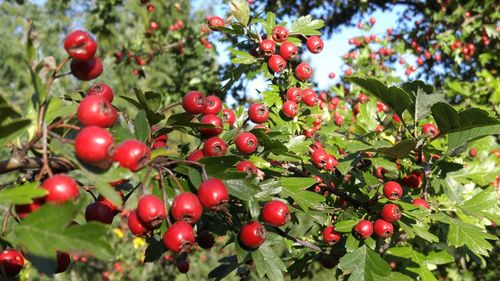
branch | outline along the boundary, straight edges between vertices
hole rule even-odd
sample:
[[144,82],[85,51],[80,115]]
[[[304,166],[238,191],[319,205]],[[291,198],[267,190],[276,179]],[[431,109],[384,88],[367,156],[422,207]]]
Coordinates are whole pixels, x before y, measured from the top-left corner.
[[323,251],[317,246],[308,241],[302,240],[287,233],[277,227],[273,227],[271,228],[275,231],[274,232],[281,236],[297,243],[305,247],[317,252],[323,253]]
[[[34,157],[28,158],[17,159],[16,157],[11,157],[10,159],[0,162],[0,174],[4,174],[12,171],[21,170],[40,170],[43,166],[43,162],[41,158]],[[71,162],[64,158],[59,157],[47,158],[49,167],[56,172],[66,172],[72,170],[76,168]]]

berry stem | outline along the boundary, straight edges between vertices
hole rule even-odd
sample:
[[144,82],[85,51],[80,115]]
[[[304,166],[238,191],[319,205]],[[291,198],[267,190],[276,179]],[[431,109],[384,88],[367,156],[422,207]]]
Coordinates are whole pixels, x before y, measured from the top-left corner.
[[172,104],[171,104],[167,106],[163,109],[162,108],[161,112],[164,113],[167,111],[180,105],[182,105],[182,102],[177,102]]
[[[157,167],[157,170],[159,174],[160,178],[160,189],[161,187],[163,201],[166,206],[166,213],[168,214],[170,207],[169,202],[168,204],[168,199],[165,186],[162,170],[162,168],[161,167]],[[169,215],[166,215],[165,218],[169,228],[172,224],[172,223],[170,220]]]
[[323,253],[322,249],[308,241],[302,240],[294,236],[293,236],[277,227],[272,227],[272,230],[276,233],[281,236],[297,243],[305,247],[317,252]]

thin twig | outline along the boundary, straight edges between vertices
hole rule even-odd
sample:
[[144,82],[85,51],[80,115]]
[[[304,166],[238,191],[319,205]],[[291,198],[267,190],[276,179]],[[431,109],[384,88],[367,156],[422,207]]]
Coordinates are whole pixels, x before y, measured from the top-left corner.
[[[185,191],[183,187],[180,183],[175,175],[170,169],[166,168],[165,167],[165,171],[171,176],[172,176],[173,180],[175,181],[177,186],[178,186],[180,191],[182,192],[186,192]],[[162,168],[160,167],[159,169],[161,170]]]
[[170,161],[164,164],[159,164],[165,167],[180,164],[185,164],[194,165],[200,167],[200,168],[202,172],[202,176],[203,180],[207,180],[208,179],[208,175],[205,168],[205,164],[200,163],[195,161],[183,160],[177,160],[173,161]]
[[271,228],[275,231],[274,232],[281,236],[297,243],[314,251],[318,252],[323,253],[322,249],[308,241],[302,240],[289,234],[289,233],[284,232],[284,231],[277,227],[273,227]]
[[[167,208],[166,213],[168,213],[170,208],[168,201],[167,192],[166,194],[166,189],[163,176],[162,169],[161,167],[158,167],[157,171],[158,171],[160,178],[160,188],[162,193],[163,199],[163,201]],[[166,217],[166,221],[169,227],[172,225],[172,224],[168,215]]]
[[70,57],[66,57],[56,68],[49,79],[48,80],[46,86],[46,99],[48,96],[53,82],[57,77],[58,72],[63,68],[65,64],[69,61]]
[[43,159],[42,157],[44,167],[41,169],[45,169],[48,173],[51,178],[53,175],[53,173],[50,167],[48,159],[47,139],[47,132],[48,132],[47,128],[47,124],[43,123],[43,135],[42,139],[43,149]]
[[181,102],[177,102],[172,104],[171,104],[167,106],[163,109],[160,111],[163,113],[169,110],[182,104]]

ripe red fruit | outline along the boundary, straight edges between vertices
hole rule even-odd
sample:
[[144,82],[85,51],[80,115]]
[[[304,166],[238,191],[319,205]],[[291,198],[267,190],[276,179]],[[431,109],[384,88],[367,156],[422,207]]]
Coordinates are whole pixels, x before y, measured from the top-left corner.
[[114,98],[114,94],[112,89],[107,84],[100,82],[95,84],[88,89],[87,94],[89,96],[100,96],[107,100],[110,104],[112,102]]
[[21,271],[24,266],[24,258],[21,253],[22,252],[12,249],[6,249],[0,253],[0,264],[1,268],[0,275],[5,272],[6,277],[13,277],[17,275]]
[[201,125],[202,124],[207,124],[216,126],[213,128],[200,128],[200,131],[203,136],[209,137],[216,136],[222,133],[222,128],[223,124],[222,119],[215,115],[211,114],[206,114],[208,115],[204,115],[200,120]]
[[236,169],[241,172],[244,172],[250,174],[257,174],[258,170],[256,166],[251,162],[247,160],[243,161],[242,161],[237,164],[236,165]]
[[264,243],[267,233],[265,227],[260,223],[256,221],[251,221],[242,226],[239,235],[239,240],[243,246],[251,249],[255,249]]
[[323,49],[324,48],[324,44],[322,40],[319,36],[312,36],[308,38],[306,43],[307,47],[307,48],[311,53],[316,54],[320,53]]
[[328,245],[333,245],[340,241],[341,239],[341,233],[337,231],[335,231],[335,226],[328,226],[322,231],[323,242]]
[[[103,195],[99,195],[97,201],[108,206],[113,212],[115,214],[119,213],[123,208],[123,203],[122,201],[122,205],[118,206],[112,202],[107,198],[102,196]],[[120,198],[121,196],[122,200],[124,197],[123,193],[121,191],[117,190],[116,192]]]
[[357,237],[364,240],[365,239],[369,238],[372,235],[373,231],[373,223],[367,220],[360,220],[354,228],[354,232]]
[[377,112],[387,112],[389,110],[388,106],[383,103],[379,101],[377,101],[377,106],[376,104],[377,110]]
[[342,126],[343,125],[345,120],[344,117],[339,114],[335,114],[337,115],[334,115],[334,124],[338,126]]
[[374,233],[378,236],[385,239],[385,238],[391,237],[394,231],[394,228],[392,224],[382,219],[377,219],[374,224]]
[[84,31],[80,30],[75,30],[68,34],[65,39],[64,43],[64,47],[69,56],[74,60],[85,61],[95,56],[97,48],[97,44],[90,34]]
[[272,33],[272,39],[276,42],[281,42],[279,43],[286,41],[288,38],[288,33],[289,33],[286,27],[282,26],[277,26],[273,28]]
[[390,200],[396,200],[402,197],[402,188],[400,184],[394,181],[390,181],[386,183],[385,183],[383,187],[383,192],[386,198],[387,198]]
[[150,156],[150,148],[142,142],[137,140],[130,139],[126,140],[119,145],[118,145],[113,154],[113,162],[119,162],[120,166],[128,169],[134,172],[139,170],[146,165],[149,160]]
[[206,156],[214,157],[215,156],[223,156],[226,154],[227,150],[227,146],[226,144],[221,138],[217,137],[211,137],[205,141],[202,150],[203,154]]
[[336,75],[334,74],[336,73],[330,72],[332,73],[328,73],[330,74],[328,75],[330,79],[334,79]]
[[315,166],[319,169],[323,169],[327,163],[328,161],[329,156],[327,152],[325,150],[321,149],[315,149],[311,155],[311,160],[314,166]]
[[139,219],[143,224],[153,228],[159,227],[165,218],[166,216],[166,211],[165,206],[163,201],[157,197],[153,195],[145,195],[139,199],[137,207],[137,215]]
[[187,160],[190,161],[197,161],[205,156],[202,150],[195,150],[188,155]]
[[206,97],[206,107],[203,112],[203,114],[212,114],[216,115],[221,111],[222,107],[222,102],[218,97],[214,95],[211,95]]
[[132,234],[136,236],[142,236],[149,232],[149,227],[142,223],[139,219],[137,215],[137,211],[136,209],[129,213],[128,218],[128,226]]
[[33,212],[40,208],[45,202],[44,198],[38,198],[33,200],[33,203],[29,204],[17,205],[15,205],[15,210],[18,216],[22,219],[26,217]]
[[102,128],[94,126],[90,126],[82,129],[78,134],[75,139],[75,143],[74,144],[76,156],[81,160],[88,163],[99,163],[107,160],[110,158],[109,153],[113,145],[113,137],[109,132]]
[[104,97],[94,95],[90,96],[90,95],[82,99],[78,107],[77,115],[80,122],[85,126],[96,126],[106,128],[113,126],[117,119],[117,113],[115,109]]
[[189,263],[185,260],[182,260],[176,263],[176,264],[178,271],[182,273],[186,273],[188,272],[190,267]]
[[77,183],[70,177],[64,174],[57,174],[47,179],[43,182],[42,187],[47,190],[48,193],[45,198],[45,201],[51,203],[62,203],[75,198],[79,195],[79,191]]
[[113,220],[114,216],[114,212],[108,205],[98,201],[99,202],[94,202],[88,205],[85,211],[85,218],[87,222],[94,221],[103,222],[101,223],[107,224],[111,224]]
[[177,221],[184,221],[193,224],[197,222],[200,218],[202,214],[203,208],[198,198],[195,194],[189,192],[185,192],[176,196],[174,199],[170,210],[173,218]]
[[403,178],[402,181],[403,186],[406,186],[410,188],[418,188],[422,187],[423,180],[423,176],[421,172],[417,171],[413,171],[411,175],[408,175]]
[[368,96],[366,94],[362,93],[361,92],[358,96],[358,99],[359,103],[364,103],[368,101]]
[[225,185],[221,180],[214,178],[210,179],[206,179],[200,186],[198,190],[198,197],[202,206],[205,208],[213,211],[222,210],[225,206],[229,199],[229,194]]
[[175,253],[186,252],[190,251],[195,242],[195,234],[193,228],[189,223],[182,221],[176,221],[171,227],[167,229],[163,236],[163,243],[167,249]]
[[286,94],[287,100],[292,101],[298,103],[302,100],[302,91],[300,88],[292,87],[288,89]]
[[207,22],[210,28],[210,29],[215,30],[219,29],[220,27],[224,27],[225,24],[224,20],[220,17],[216,16],[212,16],[207,18]]
[[426,135],[428,135],[432,138],[437,137],[435,136],[439,135],[439,130],[436,125],[429,123],[427,123],[422,126],[422,133]]
[[427,202],[427,201],[423,199],[417,198],[418,199],[414,199],[412,202],[413,205],[419,206],[424,208],[429,209],[430,207]]
[[277,54],[270,56],[270,57],[268,61],[268,65],[271,71],[272,71],[275,73],[279,73],[285,69],[287,65],[287,63],[285,59],[279,55],[275,55]]
[[66,271],[70,264],[71,260],[70,256],[68,253],[57,251],[56,263],[57,263],[56,269],[55,273],[61,273]]
[[230,109],[226,108],[222,110],[223,118],[223,122],[227,123],[232,127],[234,124],[236,120],[236,116],[234,112]]
[[262,40],[259,47],[261,52],[264,57],[270,57],[275,53],[276,47],[275,42],[269,39],[266,39]]
[[72,60],[70,64],[70,69],[72,74],[78,79],[84,81],[89,81],[96,78],[101,75],[103,70],[103,66],[100,58],[96,56],[84,61]]
[[203,93],[196,91],[191,91],[184,95],[184,96],[182,100],[182,105],[185,111],[195,115],[202,113],[205,109],[207,105],[206,99]]
[[294,118],[298,114],[299,110],[299,106],[296,102],[288,100],[289,101],[284,102],[283,105],[282,110],[284,115],[290,118]]
[[251,104],[248,110],[249,119],[253,122],[259,124],[263,123],[267,121],[269,116],[269,111],[267,107],[263,104],[257,103]]
[[372,16],[369,20],[370,24],[373,25],[376,23],[376,19],[373,17]]
[[295,76],[298,80],[303,81],[305,81],[312,77],[313,73],[313,69],[312,68],[309,64],[305,63],[300,63],[295,69]]
[[477,149],[475,148],[471,148],[469,151],[469,155],[472,159],[473,158],[477,156]]
[[383,207],[381,213],[382,218],[387,221],[393,223],[397,222],[400,218],[401,218],[402,214],[398,206],[394,204],[390,203],[383,205]]
[[319,100],[317,93],[313,90],[309,88],[302,90],[302,98],[304,103],[308,106],[316,106]]
[[328,155],[327,163],[325,164],[324,169],[328,171],[330,171],[334,169],[334,168],[338,166],[338,160],[332,155]]
[[296,45],[294,43],[286,41],[281,44],[279,51],[280,56],[284,58],[286,60],[291,61],[289,60],[294,60],[298,55],[298,49]]
[[199,246],[204,249],[208,249],[212,248],[215,244],[215,239],[213,235],[209,232],[205,230],[201,230],[203,231],[199,232],[196,238],[196,241]]
[[276,227],[280,227],[288,223],[290,219],[290,213],[289,209],[287,205],[281,201],[275,200],[266,203],[263,207],[261,211],[261,217],[264,222],[268,224]]
[[241,132],[237,137],[235,141],[238,151],[245,154],[249,154],[253,152],[257,149],[258,143],[257,139],[255,135],[249,132]]

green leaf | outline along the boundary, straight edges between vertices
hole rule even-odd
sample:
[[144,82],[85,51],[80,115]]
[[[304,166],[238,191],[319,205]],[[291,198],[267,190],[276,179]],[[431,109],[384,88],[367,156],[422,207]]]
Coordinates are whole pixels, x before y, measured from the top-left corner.
[[311,16],[309,15],[307,16],[303,16],[299,18],[293,23],[291,28],[290,29],[290,33],[295,33],[302,34],[307,36],[312,35],[321,35],[321,34],[318,30],[322,28],[325,24],[323,20],[317,19],[313,20]]
[[252,252],[252,257],[255,264],[256,269],[259,276],[261,279],[265,275],[271,280],[277,280],[275,281],[283,280],[283,276],[282,271],[287,272],[286,266],[281,259],[275,252],[267,243],[263,243],[256,251]]
[[246,0],[231,0],[230,3],[230,9],[232,14],[243,26],[247,25],[250,19],[250,11]]
[[313,178],[308,178],[292,177],[284,178],[284,177],[279,179],[280,184],[284,187],[288,189],[295,190],[304,190],[309,187],[316,183],[315,179]]
[[490,209],[494,208],[497,204],[497,197],[495,189],[487,189],[482,191],[477,194],[472,198],[466,201],[462,205],[462,210],[470,212],[479,212]]
[[226,180],[224,181],[229,193],[233,196],[245,201],[249,201],[253,200],[253,196],[256,192],[258,190],[258,186],[250,181],[251,180],[244,179],[240,179],[238,180],[234,179],[232,180]]
[[428,231],[428,227],[426,228],[423,227],[419,225],[414,225],[413,228],[414,232],[415,230],[416,235],[431,243],[435,243],[439,242],[439,238],[433,234]]
[[389,281],[400,280],[412,280],[409,277],[397,272],[391,272],[390,267],[376,252],[370,249],[365,244],[363,246],[341,258],[338,267],[345,273],[350,275],[348,279],[350,281],[372,281],[385,280]]
[[439,102],[443,102],[445,99],[445,93],[439,93],[431,94],[419,87],[416,92],[415,109],[415,116],[413,120],[418,121],[426,117],[431,114],[431,109],[433,105]]
[[335,230],[341,232],[351,232],[353,228],[358,222],[357,220],[344,220],[346,221],[341,221],[336,223],[335,226]]
[[455,261],[453,257],[445,250],[441,250],[443,251],[437,252],[433,251],[428,254],[426,259],[425,262],[430,264],[439,265],[450,263],[454,262]]
[[395,144],[394,146],[386,148],[380,148],[376,149],[376,151],[392,156],[400,158],[404,158],[405,157],[416,147],[417,143],[416,141],[409,139],[407,139]]
[[6,188],[0,191],[0,203],[9,204],[30,204],[34,201],[31,199],[39,198],[45,196],[48,192],[44,189],[39,187],[39,182],[32,182],[30,183],[26,183],[22,185],[12,188]]
[[153,237],[149,238],[146,238],[148,245],[148,246],[145,251],[144,262],[147,263],[155,262],[159,260],[167,250],[163,243],[161,239],[159,240],[158,240]]
[[213,277],[214,281],[218,281],[223,279],[233,271],[237,269],[240,265],[236,256],[237,255],[232,255],[234,256],[225,257],[219,260],[220,265],[215,268],[208,274],[208,278],[212,279]]
[[348,236],[346,240],[346,245],[345,243],[346,251],[348,252],[352,252],[357,249],[358,249],[360,242],[353,234],[351,231]]
[[233,63],[238,64],[252,64],[256,62],[257,60],[257,58],[246,52],[237,50],[231,47],[227,49],[235,56],[231,59],[232,64]]
[[149,136],[150,132],[150,126],[149,126],[146,114],[147,113],[143,110],[139,110],[141,111],[138,111],[134,119],[133,119],[135,131],[135,135],[137,139],[146,142]]
[[413,272],[417,274],[422,277],[422,280],[432,280],[430,281],[438,280],[434,276],[432,272],[428,269],[425,263],[426,258],[425,255],[415,251],[410,247],[396,247],[388,249],[388,254],[399,257],[405,259],[410,259],[413,263],[405,267],[407,271]]
[[228,169],[232,167],[241,160],[241,158],[233,155],[229,156],[211,157],[205,157],[199,160],[200,163],[205,164],[205,169],[210,176],[214,176],[222,174]]
[[[148,100],[146,96],[140,89],[136,88],[134,88],[134,92],[139,103],[141,107],[146,113],[147,118],[150,125],[151,126],[155,125],[156,124],[165,118],[166,117],[162,114],[156,112],[156,111],[152,110],[150,106],[149,105]],[[148,94],[151,95],[153,94]]]
[[5,144],[7,143],[21,134],[26,131],[25,128],[29,126],[31,123],[31,119],[27,119],[19,118],[20,119],[15,119],[10,122],[7,124],[0,124],[0,146]]

